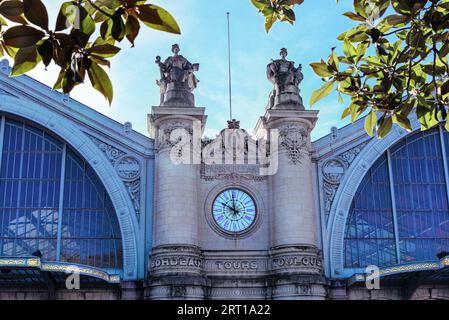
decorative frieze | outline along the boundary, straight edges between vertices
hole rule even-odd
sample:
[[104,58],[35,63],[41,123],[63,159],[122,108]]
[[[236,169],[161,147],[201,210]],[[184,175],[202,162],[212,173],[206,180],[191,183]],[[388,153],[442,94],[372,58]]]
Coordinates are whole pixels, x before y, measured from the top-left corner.
[[201,167],[201,178],[207,181],[219,180],[223,181],[236,182],[244,180],[247,181],[265,181],[267,177],[260,175],[261,166],[258,164],[214,164],[210,165],[202,164]]
[[134,210],[139,217],[141,210],[141,173],[142,169],[140,161],[136,157],[132,156],[117,148],[94,137],[89,135],[90,138],[105,155],[114,167],[118,175],[123,182],[127,190],[133,204]]

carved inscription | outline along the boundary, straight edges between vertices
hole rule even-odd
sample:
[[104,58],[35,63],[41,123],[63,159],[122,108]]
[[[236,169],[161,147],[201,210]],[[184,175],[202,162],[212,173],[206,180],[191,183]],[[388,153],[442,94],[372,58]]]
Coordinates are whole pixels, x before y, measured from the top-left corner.
[[286,256],[272,259],[272,266],[274,269],[294,266],[317,267],[322,267],[322,263],[321,259],[315,257],[309,256]]
[[216,261],[215,263],[217,268],[219,271],[236,270],[250,271],[259,269],[259,265],[257,261]]
[[202,259],[189,257],[165,257],[163,258],[157,258],[151,261],[151,267],[152,269],[164,267],[191,267],[202,268],[203,263]]

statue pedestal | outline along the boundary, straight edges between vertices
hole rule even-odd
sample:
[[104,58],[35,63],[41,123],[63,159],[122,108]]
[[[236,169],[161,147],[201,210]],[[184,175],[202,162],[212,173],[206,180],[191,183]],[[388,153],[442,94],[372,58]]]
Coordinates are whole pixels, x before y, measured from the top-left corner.
[[167,85],[167,90],[164,95],[164,100],[161,106],[166,107],[180,107],[187,108],[185,107],[191,108],[195,107],[195,102],[193,93],[189,89],[188,87],[183,84],[175,83],[171,83]]
[[266,110],[305,110],[299,88],[291,85],[286,87],[280,95],[276,95],[273,93],[271,97],[268,105]]

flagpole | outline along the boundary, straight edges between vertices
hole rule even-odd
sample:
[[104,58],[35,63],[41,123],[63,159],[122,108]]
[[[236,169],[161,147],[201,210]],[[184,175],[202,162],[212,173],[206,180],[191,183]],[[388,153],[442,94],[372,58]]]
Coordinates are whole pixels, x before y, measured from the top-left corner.
[[230,116],[230,120],[231,122],[233,118],[232,109],[232,80],[231,61],[231,45],[230,26],[230,14],[231,13],[227,12],[227,21],[228,41],[228,68],[229,84],[228,82],[229,88],[229,108]]

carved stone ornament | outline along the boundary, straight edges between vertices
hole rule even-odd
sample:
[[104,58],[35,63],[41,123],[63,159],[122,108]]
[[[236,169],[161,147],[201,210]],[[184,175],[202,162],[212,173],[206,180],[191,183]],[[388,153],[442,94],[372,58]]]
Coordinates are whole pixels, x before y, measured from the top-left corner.
[[253,165],[249,164],[243,164],[239,165],[235,164],[230,165],[224,164],[217,164],[209,165],[201,164],[201,177],[203,180],[210,181],[218,180],[219,181],[226,181],[232,183],[236,183],[240,181],[253,181],[257,182],[264,181],[268,178],[265,176],[261,176],[260,173],[261,166],[257,164]]
[[[193,130],[190,123],[179,121],[175,121],[164,125],[159,128],[156,144],[156,150],[160,151],[166,148],[180,147],[179,144],[183,137],[178,137],[174,142],[171,138],[171,134],[176,130],[180,129],[184,131],[186,135],[184,138],[190,140],[185,142],[190,142],[193,135]],[[179,150],[180,154],[183,150]]]
[[127,155],[125,155],[118,159],[115,164],[115,168],[118,174],[122,180],[127,181],[134,181],[139,178],[141,171],[141,167],[140,163],[135,157]]
[[328,183],[335,184],[339,184],[346,170],[346,165],[344,161],[337,158],[336,159],[332,159],[325,162],[323,165],[322,169],[323,177]]
[[301,164],[301,160],[309,153],[308,146],[308,133],[307,129],[302,126],[294,125],[287,125],[280,128],[279,132],[280,136],[280,147],[287,151],[287,155],[290,161],[288,162],[292,165],[296,165]]
[[127,190],[133,204],[136,214],[140,216],[141,206],[140,204],[141,200],[141,165],[138,159],[133,156],[129,155],[113,146],[102,141],[92,136],[89,136],[90,138],[105,155],[114,167],[118,175],[123,182]]
[[345,174],[347,170],[351,165],[367,144],[369,142],[365,142],[351,149],[344,152],[336,157],[329,160],[326,160],[322,166],[322,171],[324,195],[324,204],[325,208],[326,218],[328,218],[334,200],[338,189]]

